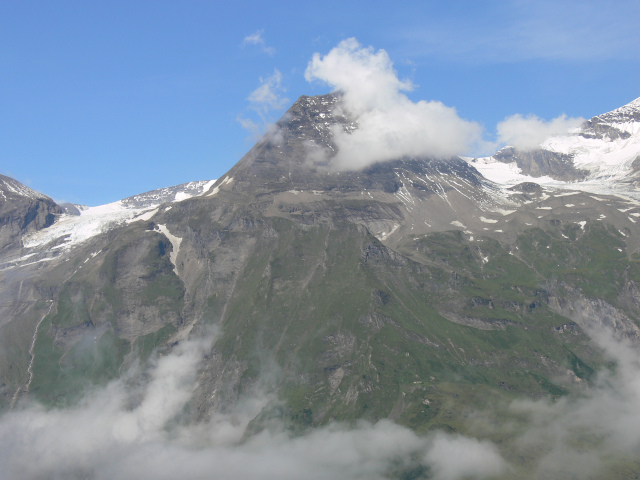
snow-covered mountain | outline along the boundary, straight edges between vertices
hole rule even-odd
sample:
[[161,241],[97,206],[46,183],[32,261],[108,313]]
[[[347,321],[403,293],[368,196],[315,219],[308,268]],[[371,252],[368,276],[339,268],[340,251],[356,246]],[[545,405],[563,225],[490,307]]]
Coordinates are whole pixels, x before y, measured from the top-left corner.
[[[89,207],[81,205],[72,205],[56,206],[55,215],[51,214],[46,228],[32,229],[19,238],[14,238],[14,247],[5,252],[0,262],[0,270],[49,261],[56,257],[62,252],[72,248],[99,234],[106,232],[119,225],[150,219],[164,205],[163,209],[170,209],[172,203],[179,202],[205,193],[217,180],[191,182],[175,186],[158,189],[104,205]],[[8,177],[0,177],[0,191],[5,199],[0,206],[7,209],[10,202],[18,198],[43,201],[56,205],[51,199]]]
[[486,178],[503,185],[512,185],[525,181],[531,181],[544,185],[550,185],[606,194],[622,194],[635,198],[640,198],[637,188],[640,177],[640,97],[630,103],[612,111],[592,118],[570,134],[551,137],[542,142],[537,150],[523,151],[510,147],[506,147],[491,157],[468,159],[469,163],[479,170]]

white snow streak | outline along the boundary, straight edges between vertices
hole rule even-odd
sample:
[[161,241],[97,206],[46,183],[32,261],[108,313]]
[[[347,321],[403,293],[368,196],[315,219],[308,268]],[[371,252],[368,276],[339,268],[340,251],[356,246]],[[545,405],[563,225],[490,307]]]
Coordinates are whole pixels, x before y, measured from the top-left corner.
[[176,262],[179,251],[180,245],[183,239],[170,233],[166,225],[162,225],[158,224],[160,225],[156,225],[157,229],[171,242],[173,249],[170,253],[170,260],[174,266],[174,270],[177,275],[178,273],[177,266]]

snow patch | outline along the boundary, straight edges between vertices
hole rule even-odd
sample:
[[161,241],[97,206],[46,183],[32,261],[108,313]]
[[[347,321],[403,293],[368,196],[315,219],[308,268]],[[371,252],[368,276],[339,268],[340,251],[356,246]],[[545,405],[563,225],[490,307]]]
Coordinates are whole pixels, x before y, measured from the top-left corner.
[[182,201],[194,197],[192,196],[195,196],[185,192],[177,192],[174,197],[176,202]]
[[221,186],[229,184],[233,182],[233,178],[231,177],[225,177],[221,183],[213,189],[211,193],[206,196],[213,196],[217,194],[218,193]]
[[155,209],[150,210],[143,213],[133,218],[127,219],[126,222],[127,224],[132,223],[138,221],[147,221],[149,220],[158,212],[159,208],[155,208]]
[[214,185],[217,180],[217,178],[206,183],[203,187],[203,194],[204,194]]
[[607,182],[624,180],[631,168],[631,164],[640,154],[640,137],[639,132],[640,123],[631,123],[629,124],[614,124],[615,128],[626,131],[633,136],[626,138],[611,139],[606,137],[602,139],[585,137],[580,135],[569,135],[550,138],[540,145],[546,150],[572,156],[574,167],[591,172],[588,176],[592,179],[599,179]]
[[176,262],[182,240],[182,238],[176,236],[170,233],[166,225],[157,224],[156,227],[157,231],[161,232],[171,243],[173,248],[170,254],[170,260],[174,267],[174,273],[178,274]]
[[400,224],[394,224],[394,227],[388,232],[382,232],[378,235],[380,236],[375,236],[381,241],[383,241],[394,233],[400,226]]
[[534,177],[527,175],[521,173],[521,169],[517,166],[516,161],[508,164],[498,161],[492,157],[484,157],[470,160],[462,158],[468,163],[478,170],[484,177],[491,181],[499,184],[505,187],[509,187],[514,186],[520,183],[529,182],[537,183],[543,185],[554,185],[561,186],[566,182],[557,181],[548,176]]
[[63,243],[53,248],[58,249],[68,249],[133,218],[141,213],[148,211],[149,207],[142,209],[128,208],[120,201],[96,207],[90,207],[80,212],[80,215],[63,215],[51,226],[34,233],[24,238],[23,243],[24,247],[31,248],[43,246],[55,240],[66,237]]

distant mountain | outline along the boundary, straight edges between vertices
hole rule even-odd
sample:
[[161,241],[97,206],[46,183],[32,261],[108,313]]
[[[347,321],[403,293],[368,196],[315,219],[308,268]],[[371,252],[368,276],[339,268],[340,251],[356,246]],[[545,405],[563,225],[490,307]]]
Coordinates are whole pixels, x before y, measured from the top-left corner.
[[499,182],[515,182],[530,179],[543,183],[572,182],[572,187],[595,192],[613,193],[622,191],[637,198],[638,174],[640,167],[640,98],[615,110],[592,118],[570,135],[552,137],[544,141],[539,148],[531,151],[521,151],[511,147],[507,147],[491,157],[471,160],[471,164],[480,170],[487,178]]
[[[607,330],[614,341],[640,342],[640,200],[631,178],[638,139],[636,103],[589,121],[577,134],[549,139],[533,153],[506,149],[487,159],[402,157],[357,171],[335,171],[331,166],[336,128],[348,133],[358,128],[342,107],[341,95],[329,95],[300,98],[263,139],[220,179],[158,190],[103,206],[79,209],[79,215],[56,213],[37,228],[12,230],[12,246],[0,253],[0,397],[6,410],[32,399],[60,408],[119,377],[136,385],[129,373],[154,368],[154,359],[183,355],[182,346],[216,331],[215,341],[190,365],[193,383],[162,429],[208,424],[220,416],[252,411],[241,432],[244,439],[275,424],[294,435],[336,422],[391,420],[419,432],[444,431],[492,441],[522,478],[543,464],[550,445],[533,437],[511,441],[528,428],[529,417],[513,406],[544,398],[548,405],[568,405],[602,386],[597,371],[615,368],[593,332]],[[570,437],[582,452],[605,452],[603,436]],[[611,472],[634,471],[633,461],[622,451]],[[396,478],[424,478],[426,470],[397,468]],[[145,404],[135,387],[130,405]]]
[[599,115],[586,122],[580,130],[579,135],[589,138],[593,138],[601,140],[610,141],[621,139],[627,139],[638,134],[638,126],[640,123],[640,97],[631,102],[610,112]]
[[215,182],[215,180],[209,180],[207,181],[196,181],[159,189],[126,198],[120,201],[122,205],[128,208],[141,208],[159,205],[168,202],[176,202],[200,195],[207,191]]
[[[48,251],[47,258],[51,258],[66,250],[95,236],[108,231],[119,225],[155,212],[160,205],[184,200],[204,193],[216,180],[196,181],[151,191],[108,204],[96,207],[68,204],[57,205],[49,198],[30,189],[7,177],[2,177],[6,179],[6,185],[16,185],[11,188],[24,193],[20,198],[22,202],[40,201],[51,207],[48,216],[29,230],[22,230],[20,236],[13,237],[13,249],[14,255],[7,253],[4,259],[11,259],[10,265],[15,266],[24,255],[24,248],[32,250],[28,257],[35,255],[34,251]],[[16,202],[12,200],[2,204],[4,208],[8,208]]]
[[0,175],[0,252],[23,235],[43,229],[53,224],[56,216],[62,213],[62,209],[52,200],[48,197],[33,190],[12,178]]

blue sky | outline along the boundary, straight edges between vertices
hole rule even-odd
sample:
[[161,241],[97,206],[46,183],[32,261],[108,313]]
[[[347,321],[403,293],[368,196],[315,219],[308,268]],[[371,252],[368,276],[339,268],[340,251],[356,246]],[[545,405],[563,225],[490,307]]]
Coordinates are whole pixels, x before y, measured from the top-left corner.
[[326,55],[344,40],[353,37],[363,46],[386,51],[400,79],[409,80],[415,87],[405,94],[413,101],[436,100],[456,109],[459,117],[479,124],[487,141],[495,141],[497,124],[512,114],[534,114],[547,121],[562,114],[586,118],[614,109],[640,96],[640,1],[495,1],[349,2],[341,1],[307,2],[119,1],[0,1],[0,171],[60,201],[97,205],[160,187],[222,176],[255,142],[255,130],[278,118],[298,96],[327,93],[332,87],[320,80],[306,81],[304,73],[314,54]]

